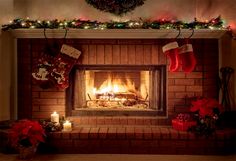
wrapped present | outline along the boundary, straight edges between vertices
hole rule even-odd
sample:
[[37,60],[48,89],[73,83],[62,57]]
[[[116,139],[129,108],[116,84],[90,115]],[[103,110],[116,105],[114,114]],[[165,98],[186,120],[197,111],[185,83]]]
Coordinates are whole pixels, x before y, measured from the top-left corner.
[[172,127],[177,130],[183,131],[187,131],[190,127],[194,126],[198,123],[195,121],[191,120],[191,118],[189,114],[178,114],[178,116],[174,119],[172,121]]
[[187,131],[190,127],[195,126],[197,124],[196,121],[181,121],[177,119],[173,119],[172,122],[172,127],[177,130],[183,131]]

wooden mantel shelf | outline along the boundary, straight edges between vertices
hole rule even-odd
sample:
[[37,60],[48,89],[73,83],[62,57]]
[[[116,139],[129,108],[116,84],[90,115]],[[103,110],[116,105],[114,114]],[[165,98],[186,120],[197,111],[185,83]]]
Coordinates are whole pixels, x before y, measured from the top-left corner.
[[[84,29],[69,29],[66,38],[87,39],[112,39],[116,38],[121,39],[158,39],[156,38],[163,39],[174,38],[179,34],[178,30],[169,29],[171,30],[163,29],[164,30],[147,29],[108,29],[104,30]],[[42,29],[16,29],[10,31],[13,37],[16,38],[44,38],[44,30]],[[201,29],[197,29],[199,30],[194,30],[194,35],[190,38],[213,38],[218,39],[222,37],[227,31],[228,30],[219,30]],[[65,29],[48,29],[47,28],[46,33],[47,38],[64,38],[65,33]],[[189,37],[192,33],[192,30],[186,29],[182,29],[179,38],[185,38]]]

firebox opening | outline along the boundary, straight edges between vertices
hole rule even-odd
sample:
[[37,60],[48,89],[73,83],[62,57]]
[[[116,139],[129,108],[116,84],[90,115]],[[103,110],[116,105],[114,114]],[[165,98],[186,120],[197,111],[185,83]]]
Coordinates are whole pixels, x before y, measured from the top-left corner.
[[73,96],[73,112],[82,115],[112,115],[143,115],[141,114],[147,115],[152,114],[150,115],[164,114],[166,110],[165,95],[165,87],[166,81],[165,66],[133,66],[103,65],[98,65],[94,66],[91,65],[87,66],[78,66],[74,73],[73,80],[72,98]]
[[141,110],[149,109],[149,97],[148,99],[149,93],[149,76],[148,78],[149,72],[147,71],[113,71],[109,70],[101,71],[91,70],[89,71],[85,71],[85,81],[86,87],[85,85],[86,101],[85,108],[114,109],[131,109],[136,110],[143,109]]

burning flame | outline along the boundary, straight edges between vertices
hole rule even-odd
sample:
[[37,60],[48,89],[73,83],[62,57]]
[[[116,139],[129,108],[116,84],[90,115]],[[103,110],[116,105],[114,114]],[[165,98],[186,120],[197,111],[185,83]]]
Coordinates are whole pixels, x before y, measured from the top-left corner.
[[126,83],[121,81],[121,79],[111,79],[111,77],[110,77],[105,81],[104,81],[100,87],[98,88],[100,89],[94,88],[93,89],[93,94],[104,93],[124,93],[130,91],[135,91],[135,87],[134,83],[130,81],[131,80],[127,78],[126,81]]

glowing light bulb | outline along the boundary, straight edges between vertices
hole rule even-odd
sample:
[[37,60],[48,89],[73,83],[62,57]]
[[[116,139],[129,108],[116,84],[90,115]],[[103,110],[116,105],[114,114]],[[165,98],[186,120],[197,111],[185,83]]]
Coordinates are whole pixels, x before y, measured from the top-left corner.
[[89,29],[89,26],[85,25],[87,26],[84,26],[84,29]]
[[26,26],[26,24],[27,23],[23,22],[22,21],[21,26]]
[[130,22],[129,25],[130,27],[134,25],[133,22]]
[[213,26],[209,26],[209,29],[213,30],[215,28]]

